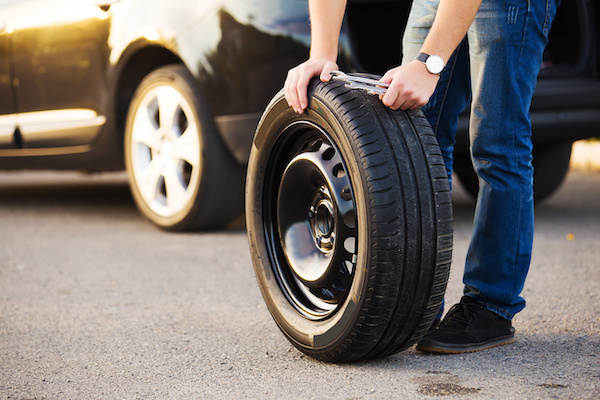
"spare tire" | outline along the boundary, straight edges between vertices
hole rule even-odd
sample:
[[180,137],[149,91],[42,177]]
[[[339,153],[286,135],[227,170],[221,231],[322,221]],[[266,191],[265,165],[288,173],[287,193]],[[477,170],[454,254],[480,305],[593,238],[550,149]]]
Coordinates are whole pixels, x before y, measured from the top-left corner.
[[309,108],[300,116],[287,105],[283,92],[276,95],[263,114],[255,135],[247,172],[246,213],[250,250],[257,280],[268,309],[280,329],[293,345],[311,357],[328,362],[349,362],[386,356],[410,347],[426,333],[437,314],[445,292],[452,254],[452,213],[450,192],[443,160],[433,132],[421,112],[394,111],[384,106],[376,97],[359,90],[351,90],[339,81],[326,83],[314,79],[309,86]]

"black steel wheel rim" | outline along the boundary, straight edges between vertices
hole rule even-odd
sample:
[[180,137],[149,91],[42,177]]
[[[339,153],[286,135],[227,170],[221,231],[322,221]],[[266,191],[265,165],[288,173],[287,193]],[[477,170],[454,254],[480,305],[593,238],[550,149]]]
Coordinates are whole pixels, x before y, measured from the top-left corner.
[[293,307],[306,318],[317,320],[327,318],[336,313],[344,302],[351,287],[356,263],[357,227],[356,208],[353,190],[346,163],[339,149],[325,130],[312,122],[300,121],[284,127],[274,148],[265,176],[264,220],[267,246],[272,269],[284,294]]

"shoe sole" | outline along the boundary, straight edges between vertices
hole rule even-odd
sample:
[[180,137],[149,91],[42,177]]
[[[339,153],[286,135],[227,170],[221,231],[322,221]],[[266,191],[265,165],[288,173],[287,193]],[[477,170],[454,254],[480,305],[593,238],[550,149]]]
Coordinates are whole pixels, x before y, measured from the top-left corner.
[[486,342],[474,344],[452,344],[435,341],[428,341],[419,343],[416,348],[419,351],[427,353],[455,354],[475,352],[503,345],[514,343],[515,341],[514,335],[503,336]]

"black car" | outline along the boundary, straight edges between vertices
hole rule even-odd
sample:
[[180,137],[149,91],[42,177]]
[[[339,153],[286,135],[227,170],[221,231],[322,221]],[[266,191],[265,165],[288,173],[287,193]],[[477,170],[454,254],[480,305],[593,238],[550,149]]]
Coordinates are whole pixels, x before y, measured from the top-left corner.
[[[243,210],[244,173],[252,138],[259,117],[272,96],[281,88],[288,69],[306,59],[310,42],[307,0],[55,0],[0,0],[0,169],[71,169],[96,171],[127,169],[133,196],[141,212],[156,225],[169,230],[207,229],[224,225]],[[597,23],[600,18],[599,0],[564,0],[551,33],[551,39],[532,108],[536,172],[536,195],[538,200],[555,191],[567,171],[572,141],[600,135],[600,68]],[[342,70],[381,73],[400,61],[400,40],[411,1],[350,1],[341,39],[340,66]],[[475,193],[477,183],[470,168],[463,121],[456,151],[458,177]]]

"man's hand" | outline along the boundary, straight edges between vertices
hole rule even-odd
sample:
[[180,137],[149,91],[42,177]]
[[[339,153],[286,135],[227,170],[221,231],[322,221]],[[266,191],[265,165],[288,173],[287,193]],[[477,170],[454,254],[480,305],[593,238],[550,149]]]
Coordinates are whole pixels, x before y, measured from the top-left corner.
[[284,87],[285,98],[289,106],[293,108],[298,114],[302,114],[308,105],[307,88],[312,77],[319,76],[323,82],[328,82],[331,78],[330,72],[339,69],[335,61],[324,58],[312,58],[292,69],[288,73]]
[[422,107],[427,103],[434,92],[439,79],[438,75],[429,73],[424,63],[420,61],[414,60],[409,63],[389,70],[379,81],[391,84],[390,85],[385,95],[380,95],[380,100],[387,106],[394,110],[414,110]]

